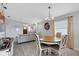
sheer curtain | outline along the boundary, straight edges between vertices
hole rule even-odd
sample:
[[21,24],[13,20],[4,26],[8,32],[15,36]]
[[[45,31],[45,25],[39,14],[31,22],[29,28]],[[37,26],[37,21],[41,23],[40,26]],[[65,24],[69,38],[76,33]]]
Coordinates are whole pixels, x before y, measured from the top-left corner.
[[67,34],[67,19],[65,19],[61,20],[55,21],[55,35],[57,32],[61,32],[62,35]]

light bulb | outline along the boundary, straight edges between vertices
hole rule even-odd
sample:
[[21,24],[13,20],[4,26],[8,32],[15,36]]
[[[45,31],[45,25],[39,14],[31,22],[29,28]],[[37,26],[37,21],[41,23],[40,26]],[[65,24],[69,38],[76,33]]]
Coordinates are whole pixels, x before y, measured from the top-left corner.
[[54,18],[52,15],[51,19],[53,20]]
[[44,19],[47,20],[49,18],[47,17]]

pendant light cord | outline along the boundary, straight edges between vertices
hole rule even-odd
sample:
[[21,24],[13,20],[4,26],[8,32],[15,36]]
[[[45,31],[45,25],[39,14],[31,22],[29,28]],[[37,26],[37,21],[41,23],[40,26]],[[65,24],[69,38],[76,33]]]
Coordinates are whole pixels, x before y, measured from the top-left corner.
[[50,15],[50,11],[51,7],[50,6],[48,7],[49,11],[49,19],[51,16]]

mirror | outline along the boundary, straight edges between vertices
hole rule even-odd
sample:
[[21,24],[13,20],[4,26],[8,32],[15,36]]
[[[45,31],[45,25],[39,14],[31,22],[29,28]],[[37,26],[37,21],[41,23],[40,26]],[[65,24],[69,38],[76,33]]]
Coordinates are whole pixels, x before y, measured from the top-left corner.
[[48,22],[44,24],[44,28],[47,30],[51,29],[50,28],[50,24]]

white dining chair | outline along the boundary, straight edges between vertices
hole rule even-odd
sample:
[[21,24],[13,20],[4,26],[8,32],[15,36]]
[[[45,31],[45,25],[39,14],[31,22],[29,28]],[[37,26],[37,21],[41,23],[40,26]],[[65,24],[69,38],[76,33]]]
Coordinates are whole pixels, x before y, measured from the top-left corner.
[[63,35],[62,38],[61,42],[59,43],[61,44],[53,45],[52,44],[51,49],[54,54],[61,56],[66,54],[66,47],[67,43],[66,45],[68,37],[67,35]]
[[49,47],[47,45],[41,44],[41,42],[39,36],[40,35],[35,34],[36,38],[37,47],[40,49],[38,49],[40,52],[40,56],[42,56],[42,52],[46,53],[47,52]]

